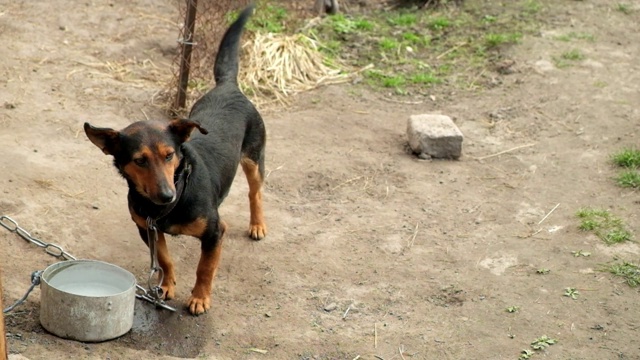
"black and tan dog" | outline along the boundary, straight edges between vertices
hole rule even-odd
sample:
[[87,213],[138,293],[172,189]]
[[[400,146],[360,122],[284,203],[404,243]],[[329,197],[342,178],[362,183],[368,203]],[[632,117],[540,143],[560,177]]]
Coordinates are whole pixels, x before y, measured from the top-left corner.
[[166,123],[143,121],[134,123],[120,131],[106,128],[96,128],[86,122],[84,128],[89,139],[106,154],[113,156],[115,166],[126,180],[129,187],[128,200],[130,212],[142,238],[147,243],[147,218],[155,219],[159,230],[157,244],[159,263],[164,272],[162,288],[167,299],[175,296],[175,279],[174,266],[167,249],[164,233],[189,235],[201,239],[201,255],[196,274],[197,278],[187,305],[190,312],[196,316],[210,309],[210,296],[221,254],[222,239],[227,225],[219,217],[218,208],[230,190],[238,165],[241,164],[249,184],[250,218],[249,236],[256,240],[262,239],[267,231],[263,215],[261,190],[263,181],[266,133],[262,118],[250,101],[239,90],[237,82],[240,40],[244,26],[253,11],[253,5],[244,10],[223,36],[213,69],[217,86],[196,102],[191,111],[188,119],[176,120]]

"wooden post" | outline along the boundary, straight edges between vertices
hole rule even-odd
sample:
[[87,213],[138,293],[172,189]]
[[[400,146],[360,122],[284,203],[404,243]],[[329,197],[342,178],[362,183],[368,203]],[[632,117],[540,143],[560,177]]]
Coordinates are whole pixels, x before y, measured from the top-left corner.
[[0,360],[8,360],[8,350],[6,344],[6,335],[4,319],[3,312],[3,306],[2,297],[3,295],[2,286],[1,271],[0,274]]
[[176,100],[174,106],[174,110],[184,108],[186,104],[186,93],[188,85],[189,75],[194,37],[196,12],[197,12],[197,0],[187,0],[187,10],[185,18],[184,29],[182,43],[182,55],[180,63],[180,68]]

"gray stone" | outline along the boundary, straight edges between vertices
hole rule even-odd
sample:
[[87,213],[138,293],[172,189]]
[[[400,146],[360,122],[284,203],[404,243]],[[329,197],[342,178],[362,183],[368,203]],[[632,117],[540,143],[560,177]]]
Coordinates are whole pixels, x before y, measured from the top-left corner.
[[555,70],[555,67],[553,63],[547,60],[542,59],[544,60],[539,60],[535,62],[534,67],[537,72],[541,74]]
[[330,303],[330,304],[324,307],[324,310],[328,312],[335,310],[337,308],[337,304],[335,303]]
[[433,114],[423,114],[419,115],[411,115],[408,121],[407,128],[407,135],[410,146],[413,152],[423,157],[429,156],[435,158],[458,159],[461,155],[462,150],[463,134],[454,123],[451,118],[445,115]]

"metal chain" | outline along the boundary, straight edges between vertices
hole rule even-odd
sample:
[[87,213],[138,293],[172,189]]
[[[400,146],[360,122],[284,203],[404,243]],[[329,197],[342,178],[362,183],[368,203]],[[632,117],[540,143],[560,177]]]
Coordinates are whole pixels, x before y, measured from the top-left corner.
[[31,284],[30,286],[23,296],[7,308],[3,309],[3,313],[7,313],[11,311],[16,307],[23,303],[27,298],[28,296],[35,287],[36,286],[40,284],[41,280],[42,271],[34,271],[31,275]]
[[19,226],[17,222],[8,216],[2,215],[0,218],[0,226],[2,226],[9,231],[17,234],[25,240],[41,248],[44,248],[45,252],[57,258],[61,258],[65,260],[76,260],[76,258],[69,253],[65,251],[62,247],[56,244],[52,243],[47,243],[33,236],[23,228]]
[[[0,215],[0,225],[11,232],[17,234],[26,241],[44,249],[46,253],[57,258],[65,260],[76,260],[76,257],[67,252],[59,245],[45,242],[33,236],[23,228],[19,226],[17,222],[8,216]],[[154,304],[159,307],[175,312],[176,309],[164,303],[160,297],[161,295],[156,288],[151,288],[151,296],[148,291],[136,283],[136,297]],[[40,278],[43,271],[36,271],[31,274],[31,284],[29,288],[23,296],[13,304],[7,308],[3,309],[3,313],[7,313],[11,311],[16,307],[24,302],[33,289],[40,284]],[[152,268],[152,276],[154,271]]]
[[[149,217],[147,219],[147,241],[150,251],[150,273],[148,279],[148,286],[154,298],[159,301],[163,298],[164,292],[161,286],[164,279],[164,271],[159,265],[157,251],[157,242],[158,238],[156,221]],[[152,282],[157,272],[158,278],[157,285],[153,286]]]

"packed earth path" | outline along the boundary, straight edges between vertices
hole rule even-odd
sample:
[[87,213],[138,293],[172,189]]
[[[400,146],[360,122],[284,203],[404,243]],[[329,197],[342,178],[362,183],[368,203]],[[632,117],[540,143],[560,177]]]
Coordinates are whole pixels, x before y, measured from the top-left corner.
[[[611,155],[623,148],[638,147],[640,128],[640,5],[630,0],[624,9],[613,0],[539,1],[548,14],[537,33],[525,36],[506,52],[513,63],[509,73],[491,72],[483,74],[494,86],[480,90],[437,91],[420,100],[388,96],[361,83],[327,86],[295,96],[287,108],[263,108],[268,134],[264,200],[269,236],[257,243],[246,235],[249,218],[246,183],[241,171],[220,213],[229,226],[208,314],[193,318],[185,308],[199,256],[199,241],[183,236],[169,239],[169,248],[177,266],[176,314],[136,302],[133,330],[118,339],[100,343],[82,343],[58,338],[46,332],[39,323],[40,293],[37,287],[27,301],[6,316],[9,353],[31,359],[518,359],[527,348],[533,359],[640,359],[638,291],[601,267],[620,259],[638,263],[640,248],[635,241],[608,246],[595,235],[578,229],[577,210],[586,206],[607,209],[621,218],[634,235],[640,232],[638,191],[617,186]],[[168,0],[55,1],[5,1],[0,7],[0,192],[0,215],[9,215],[40,240],[57,243],[79,258],[95,259],[118,265],[145,281],[149,254],[130,218],[126,203],[126,184],[106,157],[85,138],[82,123],[121,128],[136,120],[167,118],[155,100],[176,52],[175,2]],[[459,161],[422,160],[407,151],[406,126],[410,114],[439,113],[451,116],[465,136]],[[0,227],[0,254],[5,306],[17,300],[28,287],[30,274],[58,260]],[[529,344],[545,336],[556,341],[537,351]],[[584,56],[560,62],[558,58],[574,48]],[[568,34],[590,34],[587,40]],[[564,296],[573,288],[577,296]]]

